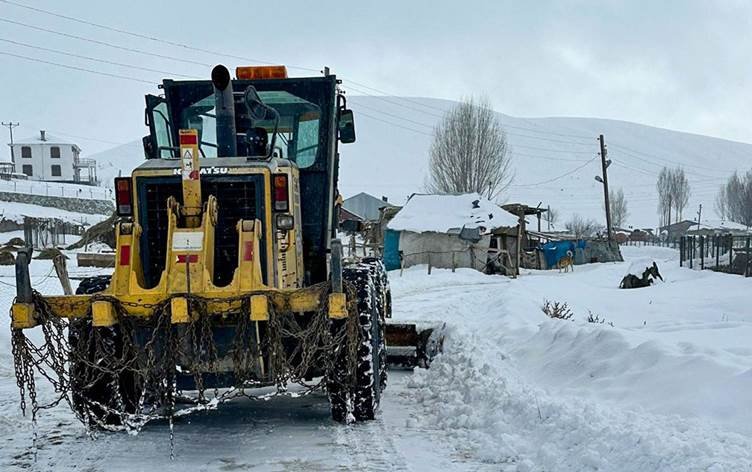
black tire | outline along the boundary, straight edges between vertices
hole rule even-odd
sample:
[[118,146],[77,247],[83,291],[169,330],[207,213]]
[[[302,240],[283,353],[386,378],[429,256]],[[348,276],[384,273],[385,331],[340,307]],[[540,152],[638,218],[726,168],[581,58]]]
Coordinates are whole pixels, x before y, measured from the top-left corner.
[[[118,426],[122,424],[121,412],[132,413],[136,411],[141,394],[133,372],[125,371],[119,375],[101,371],[91,364],[113,367],[116,359],[122,358],[123,352],[122,334],[118,325],[107,328],[96,328],[96,335],[91,323],[91,318],[72,320],[69,325],[68,339],[71,351],[76,353],[70,360],[70,377],[73,408],[86,424],[94,428],[105,429],[109,426]],[[77,289],[75,294],[94,294],[102,291],[110,284],[110,276],[98,276],[82,280]],[[104,348],[112,354],[112,358],[103,358],[96,353],[96,336]]]
[[[356,374],[352,378],[347,371],[347,346],[342,346],[336,354],[334,378],[329,381],[329,393],[333,420],[340,422],[347,422],[351,411],[354,421],[365,421],[374,419],[381,399],[381,393],[386,382],[386,357],[383,332],[384,311],[386,294],[379,267],[384,267],[379,263],[366,261],[343,269],[343,280],[354,289],[357,300],[358,334]],[[334,328],[343,326],[339,324]]]
[[386,328],[386,318],[390,318],[392,313],[391,302],[391,293],[386,269],[382,261],[376,258],[366,258],[361,262],[370,266],[372,279],[374,283],[375,295],[375,303],[379,318],[378,323],[378,341],[377,352],[379,359],[379,369],[380,391],[385,390],[387,385],[387,352],[385,328]]

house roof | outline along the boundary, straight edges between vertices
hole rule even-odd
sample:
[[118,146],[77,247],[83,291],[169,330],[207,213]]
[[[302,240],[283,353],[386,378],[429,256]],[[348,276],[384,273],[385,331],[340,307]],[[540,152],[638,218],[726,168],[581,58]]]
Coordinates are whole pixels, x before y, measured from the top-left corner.
[[61,138],[50,134],[45,132],[45,140],[42,140],[40,135],[38,134],[28,137],[19,139],[14,141],[14,145],[38,144],[57,145],[65,145],[74,146],[80,150],[79,146],[75,143],[68,139]]
[[483,228],[487,232],[500,227],[517,227],[518,219],[491,201],[480,196],[476,193],[457,195],[436,195],[414,194],[392,220],[388,224],[389,229],[419,233],[426,232],[435,232],[444,233],[456,228]]
[[380,209],[386,206],[395,206],[390,203],[378,198],[364,192],[362,192],[343,201],[343,207],[349,211],[358,215],[367,220],[374,221],[378,220],[380,216]]

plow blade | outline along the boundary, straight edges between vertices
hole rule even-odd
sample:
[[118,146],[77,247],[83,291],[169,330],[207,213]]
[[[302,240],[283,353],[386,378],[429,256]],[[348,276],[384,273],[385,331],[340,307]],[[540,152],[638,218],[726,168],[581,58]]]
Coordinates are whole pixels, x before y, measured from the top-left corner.
[[385,328],[385,333],[387,352],[387,363],[391,366],[407,368],[411,369],[416,367],[428,368],[433,358],[441,352],[443,347],[445,324],[429,327],[420,328],[414,323],[386,323]]

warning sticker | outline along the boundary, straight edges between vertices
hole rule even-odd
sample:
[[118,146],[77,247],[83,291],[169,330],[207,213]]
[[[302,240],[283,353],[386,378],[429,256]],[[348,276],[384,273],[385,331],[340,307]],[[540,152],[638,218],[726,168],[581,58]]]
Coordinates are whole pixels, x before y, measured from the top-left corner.
[[203,247],[203,232],[174,231],[173,235],[172,246],[172,251],[200,251]]

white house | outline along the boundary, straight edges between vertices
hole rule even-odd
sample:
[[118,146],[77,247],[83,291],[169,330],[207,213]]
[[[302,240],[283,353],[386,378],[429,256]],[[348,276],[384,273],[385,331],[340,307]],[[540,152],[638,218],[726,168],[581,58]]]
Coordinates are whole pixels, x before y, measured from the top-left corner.
[[78,145],[51,135],[41,130],[39,135],[15,141],[12,146],[14,158],[15,173],[27,175],[32,180],[72,182],[92,184],[96,184],[96,165],[94,160],[80,158],[81,150]]

